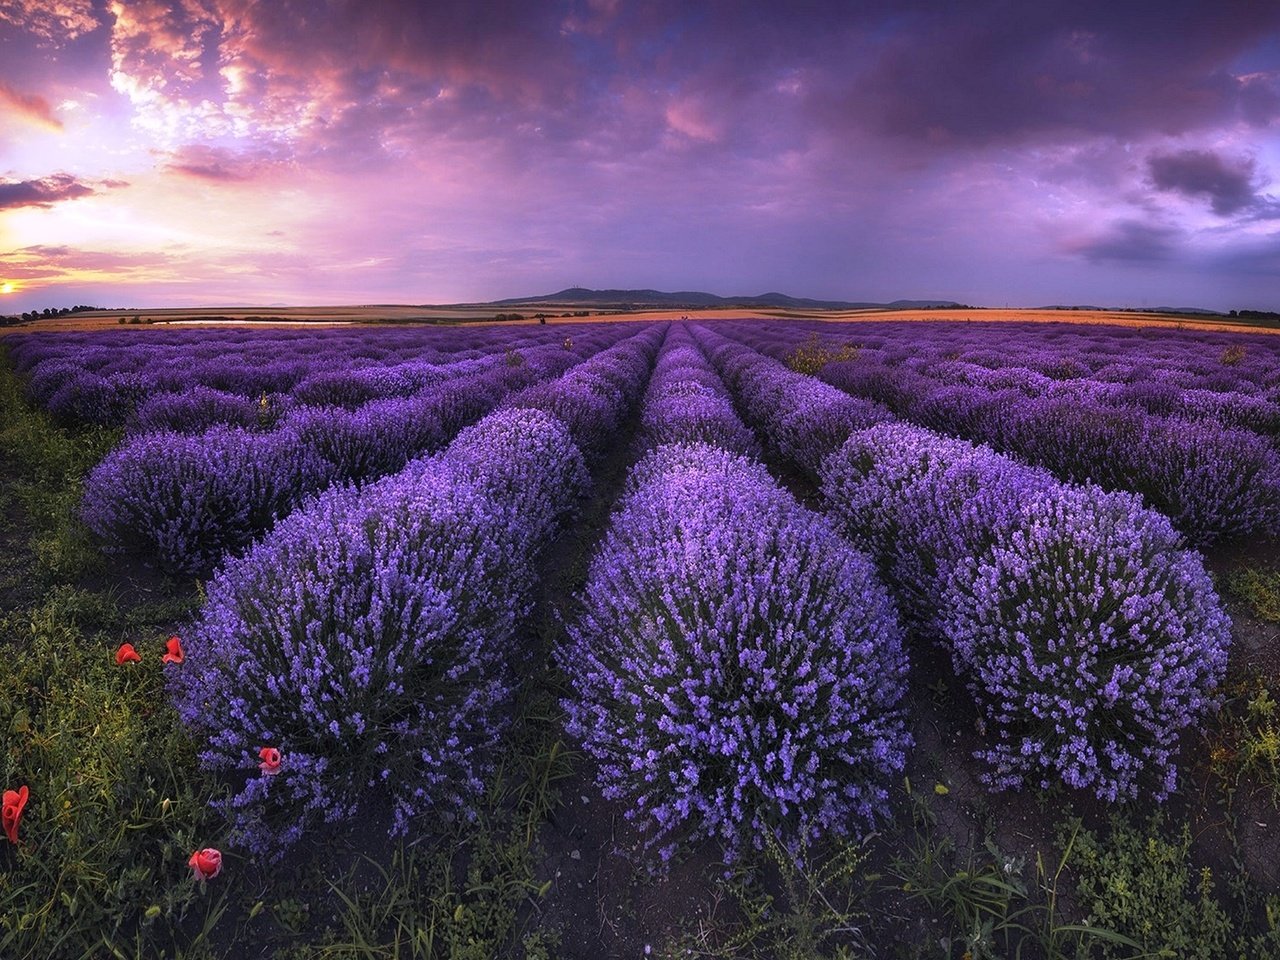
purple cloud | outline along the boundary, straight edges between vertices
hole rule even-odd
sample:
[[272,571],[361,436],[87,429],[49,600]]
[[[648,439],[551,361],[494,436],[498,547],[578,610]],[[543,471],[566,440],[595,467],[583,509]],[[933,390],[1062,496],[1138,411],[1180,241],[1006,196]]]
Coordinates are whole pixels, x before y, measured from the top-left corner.
[[0,211],[25,207],[49,207],[57,203],[99,193],[95,186],[114,188],[128,185],[122,181],[112,180],[86,182],[64,172],[37,179],[21,181],[7,180],[0,181]]
[[1121,220],[1100,236],[1069,246],[1069,250],[1091,262],[1156,263],[1170,260],[1175,253],[1179,230],[1166,225],[1135,220]]
[[1158,190],[1178,193],[1188,197],[1208,199],[1214,212],[1224,217],[1253,206],[1257,201],[1254,184],[1257,164],[1251,158],[1225,159],[1213,151],[1185,150],[1171,154],[1158,154],[1148,157],[1147,162],[1152,183]]

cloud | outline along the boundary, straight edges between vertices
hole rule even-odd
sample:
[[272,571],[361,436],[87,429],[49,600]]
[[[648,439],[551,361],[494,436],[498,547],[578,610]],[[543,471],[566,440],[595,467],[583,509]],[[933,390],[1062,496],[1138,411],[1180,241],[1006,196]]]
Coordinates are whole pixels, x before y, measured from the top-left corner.
[[49,102],[39,95],[23,93],[7,83],[0,81],[0,108],[29,121],[53,130],[62,130],[63,124],[54,114]]
[[75,39],[98,28],[100,24],[94,12],[92,0],[0,0],[0,22],[7,23],[38,38],[45,45],[58,45]]
[[92,195],[98,192],[93,186],[69,174],[62,173],[25,181],[0,181],[0,211],[24,207],[49,207],[60,202]]
[[84,250],[65,245],[29,245],[7,253],[0,253],[0,265],[6,277],[17,280],[54,282],[83,280],[89,278],[109,278],[126,280],[168,278],[175,260],[173,255],[164,251],[151,251],[141,252]]
[[239,153],[229,149],[200,144],[187,144],[169,153],[162,167],[164,172],[198,180],[217,183],[235,183],[251,180],[271,161],[271,157],[261,151],[250,153]]
[[1276,75],[1260,74],[1252,74],[1241,78],[1239,97],[1242,115],[1249,124],[1258,127],[1266,127],[1280,116],[1280,91],[1277,87]]
[[1136,137],[1152,134],[1176,134],[1233,118],[1260,94],[1252,85],[1243,85],[1231,72],[1232,61],[1280,24],[1280,5],[1228,0],[1211,5],[1183,2],[1083,0],[1010,5],[999,3],[943,5],[924,2],[911,3],[899,17],[879,19],[880,40],[867,50],[861,66],[841,71],[827,60],[824,89],[814,102],[832,122],[869,126],[893,137],[940,148],[958,148],[1084,133]]
[[1110,261],[1135,264],[1160,262],[1170,260],[1176,252],[1176,241],[1181,234],[1177,229],[1163,224],[1132,220],[1122,220],[1112,225],[1104,234],[1081,241],[1070,242],[1066,246],[1067,251],[1094,263]]
[[1257,200],[1254,184],[1256,173],[1256,162],[1250,158],[1228,160],[1211,151],[1185,150],[1171,154],[1154,154],[1146,158],[1152,183],[1159,191],[1174,192],[1190,198],[1207,198],[1214,212],[1222,217],[1253,207]]

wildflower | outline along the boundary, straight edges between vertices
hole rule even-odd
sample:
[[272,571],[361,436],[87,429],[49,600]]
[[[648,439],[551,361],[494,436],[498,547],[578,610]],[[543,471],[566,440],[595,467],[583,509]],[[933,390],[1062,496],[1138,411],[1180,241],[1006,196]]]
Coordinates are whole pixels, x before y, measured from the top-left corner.
[[141,658],[133,645],[126,642],[121,645],[116,652],[115,657],[117,665],[122,665],[128,662],[140,662]]
[[17,790],[6,790],[3,794],[2,822],[4,832],[11,843],[18,845],[18,829],[24,809],[29,797],[29,788],[24,784]]
[[162,658],[162,663],[169,663],[180,664],[184,662],[185,657],[180,638],[175,635],[169,638],[167,642],[167,651]]
[[258,765],[264,775],[273,776],[277,774],[281,771],[281,756],[280,751],[276,748],[268,746],[264,746],[259,750],[258,754],[262,762]]
[[200,882],[215,878],[220,874],[222,867],[222,855],[220,851],[214,848],[204,848],[193,853],[187,863],[193,872],[193,878]]

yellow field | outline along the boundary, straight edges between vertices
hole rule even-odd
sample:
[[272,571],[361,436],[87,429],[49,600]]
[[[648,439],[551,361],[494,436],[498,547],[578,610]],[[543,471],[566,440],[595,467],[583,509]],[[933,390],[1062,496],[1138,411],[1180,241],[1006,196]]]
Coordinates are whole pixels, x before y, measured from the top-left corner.
[[[0,335],[17,331],[81,331],[124,327],[128,329],[164,329],[176,324],[206,324],[217,327],[232,324],[313,324],[318,325],[396,323],[479,323],[536,324],[533,314],[544,311],[554,324],[626,321],[733,318],[811,319],[840,322],[857,321],[914,321],[1057,322],[1130,326],[1164,326],[1173,328],[1278,334],[1280,329],[1219,320],[1108,310],[954,309],[816,311],[730,308],[656,310],[621,313],[593,311],[589,317],[562,317],[557,314],[584,309],[582,304],[542,304],[527,306],[462,305],[445,307],[390,305],[238,308],[180,308],[94,312],[34,321],[0,329]],[[496,321],[492,318],[499,312],[519,312],[527,318],[520,321]],[[120,318],[138,317],[150,322],[120,325]]]

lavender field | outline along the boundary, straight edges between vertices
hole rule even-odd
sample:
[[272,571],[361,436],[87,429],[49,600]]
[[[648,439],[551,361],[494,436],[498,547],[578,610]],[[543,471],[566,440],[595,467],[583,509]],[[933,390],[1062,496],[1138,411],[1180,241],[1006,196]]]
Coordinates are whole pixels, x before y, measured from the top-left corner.
[[1280,339],[1265,335],[1078,324],[717,320],[460,327],[96,331],[7,336],[3,599],[8,662],[0,671],[3,779],[7,839],[0,857],[0,957],[66,957],[1280,957]]

